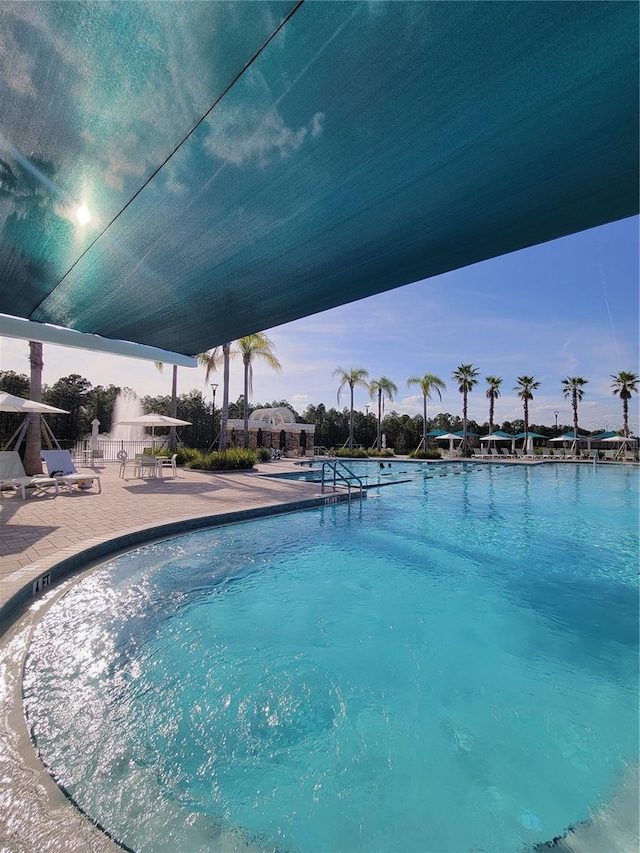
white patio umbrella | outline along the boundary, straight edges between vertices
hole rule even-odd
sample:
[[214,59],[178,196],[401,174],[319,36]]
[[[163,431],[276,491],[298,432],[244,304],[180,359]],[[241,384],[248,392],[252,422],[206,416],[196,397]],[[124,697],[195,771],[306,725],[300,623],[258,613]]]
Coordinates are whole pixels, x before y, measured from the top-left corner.
[[152,413],[147,414],[136,417],[129,420],[124,420],[119,422],[120,424],[127,425],[142,426],[151,427],[152,431],[152,448],[155,449],[155,427],[160,426],[174,426],[191,425],[191,422],[186,421],[157,413]]
[[[21,424],[5,444],[3,449],[7,449],[13,445],[15,450],[19,449],[28,429],[31,414],[61,413],[68,414],[68,411],[42,403],[12,395],[6,392],[0,392],[0,411],[20,413],[24,416]],[[51,446],[59,447],[58,443],[45,420],[41,417],[41,428],[45,431]]]
[[629,436],[629,437],[621,435],[615,435],[607,438],[602,439],[603,443],[608,443],[620,445],[620,448],[617,455],[618,457],[622,452],[623,446],[628,445],[635,447],[637,440],[635,437]]
[[24,414],[39,413],[63,413],[68,414],[69,412],[65,410],[38,402],[19,397],[5,392],[0,392],[0,411],[11,412],[15,412]]
[[445,434],[434,437],[436,441],[445,440],[449,440],[449,451],[453,453],[454,447],[454,441],[462,442],[462,437],[458,435],[450,433],[445,433]]
[[90,446],[92,450],[98,450],[98,437],[99,433],[100,421],[95,417],[92,421],[92,429],[90,442]]

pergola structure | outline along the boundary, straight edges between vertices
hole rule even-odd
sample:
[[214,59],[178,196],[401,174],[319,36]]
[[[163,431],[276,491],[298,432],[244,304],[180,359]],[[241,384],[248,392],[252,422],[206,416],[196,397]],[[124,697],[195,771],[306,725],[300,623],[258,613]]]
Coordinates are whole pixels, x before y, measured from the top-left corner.
[[206,349],[320,311],[486,259],[638,213],[638,3],[624,0],[510,2],[306,2],[298,0],[189,3],[7,2],[0,4],[0,334],[104,349],[184,364]]

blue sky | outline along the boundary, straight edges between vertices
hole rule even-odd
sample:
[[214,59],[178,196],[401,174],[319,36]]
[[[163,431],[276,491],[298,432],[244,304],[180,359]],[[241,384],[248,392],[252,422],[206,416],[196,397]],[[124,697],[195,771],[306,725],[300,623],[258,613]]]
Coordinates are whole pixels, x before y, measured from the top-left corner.
[[[589,380],[580,409],[580,426],[589,429],[622,427],[622,405],[610,390],[610,375],[624,369],[639,373],[639,264],[638,217],[627,219],[423,281],[266,331],[284,368],[279,375],[259,363],[255,364],[253,403],[287,399],[301,412],[309,403],[336,406],[337,381],[332,374],[336,367],[364,367],[375,380],[386,375],[399,387],[392,408],[401,413],[422,414],[422,398],[405,384],[408,377],[432,372],[448,383],[442,399],[430,402],[429,417],[440,411],[461,414],[461,397],[450,375],[459,364],[472,363],[480,370],[481,381],[469,398],[469,416],[483,423],[488,418],[485,375],[503,376],[503,393],[496,406],[496,422],[522,417],[522,406],[513,389],[518,375],[533,375],[541,384],[530,407],[530,422],[554,424],[554,410],[559,410],[559,423],[571,423],[570,402],[563,399],[561,382],[564,377],[579,375]],[[139,395],[170,394],[171,371],[168,366],[160,374],[152,363],[45,345],[44,381],[49,384],[70,373],[80,373],[94,385],[112,383],[133,388]],[[0,369],[28,373],[28,344],[0,337]],[[212,398],[202,369],[179,368],[179,393],[196,388]],[[242,391],[242,368],[238,360],[232,363],[230,398],[234,401]],[[630,426],[635,432],[639,427],[638,396],[630,404]],[[356,391],[356,408],[363,411],[369,400],[365,389]],[[348,394],[342,395],[340,405],[348,405]]]

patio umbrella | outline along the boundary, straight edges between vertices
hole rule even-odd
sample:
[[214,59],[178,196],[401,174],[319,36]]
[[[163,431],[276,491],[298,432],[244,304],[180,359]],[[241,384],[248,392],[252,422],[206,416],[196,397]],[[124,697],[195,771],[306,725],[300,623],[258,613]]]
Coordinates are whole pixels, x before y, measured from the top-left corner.
[[[0,411],[20,413],[24,416],[21,424],[4,446],[5,450],[13,445],[15,450],[19,449],[26,434],[30,421],[31,414],[61,413],[68,414],[68,411],[42,403],[12,395],[6,392],[0,392]],[[58,443],[45,420],[41,418],[41,427],[48,437],[49,445],[59,447]]]
[[63,413],[68,414],[69,412],[65,410],[38,402],[19,397],[5,392],[0,392],[0,411],[11,412],[15,412],[24,414],[39,413]]
[[514,436],[514,440],[524,439],[523,443],[526,447],[526,452],[528,455],[532,455],[534,450],[533,441],[536,438],[542,439],[547,437],[544,435],[529,431],[528,433],[522,432]]
[[510,441],[512,453],[513,455],[515,447],[514,436],[505,432],[500,430],[494,430],[494,432],[486,435],[479,438],[480,442],[485,442],[490,444],[492,441],[495,445],[499,441]]
[[449,440],[449,451],[453,452],[454,448],[453,444],[454,440],[460,442],[461,438],[460,436],[452,433],[445,433],[436,437],[436,441],[445,440]]
[[480,442],[489,442],[494,441],[494,442],[503,440],[506,441],[511,441],[515,438],[513,435],[499,430],[497,430],[492,433],[480,437]]
[[635,444],[637,438],[630,436],[628,437],[620,435],[615,435],[606,438],[598,439],[607,442],[625,444]]
[[[560,443],[560,442],[565,443],[572,442],[576,441],[576,437],[573,432],[569,432],[557,437],[549,439],[549,442]],[[578,440],[585,439],[586,441],[587,437],[586,436],[582,436],[578,435]]]
[[147,414],[136,417],[129,420],[124,420],[119,422],[120,424],[127,425],[142,426],[151,427],[152,433],[152,449],[155,450],[155,427],[160,426],[174,426],[191,425],[191,422],[152,412]]
[[96,417],[92,421],[92,430],[91,435],[90,446],[92,450],[98,450],[98,438],[99,432],[100,422]]

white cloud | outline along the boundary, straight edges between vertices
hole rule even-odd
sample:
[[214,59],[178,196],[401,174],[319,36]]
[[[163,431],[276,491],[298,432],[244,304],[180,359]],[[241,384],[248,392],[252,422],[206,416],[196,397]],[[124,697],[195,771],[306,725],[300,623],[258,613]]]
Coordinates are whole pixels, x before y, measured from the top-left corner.
[[289,156],[299,149],[308,137],[315,137],[321,132],[324,118],[322,113],[315,113],[306,125],[294,129],[287,126],[276,108],[269,104],[254,106],[245,105],[233,108],[223,104],[213,112],[208,120],[211,130],[204,144],[205,148],[216,157],[226,163],[237,166],[255,162],[264,168],[273,156],[283,159]]

